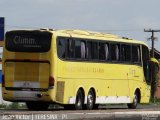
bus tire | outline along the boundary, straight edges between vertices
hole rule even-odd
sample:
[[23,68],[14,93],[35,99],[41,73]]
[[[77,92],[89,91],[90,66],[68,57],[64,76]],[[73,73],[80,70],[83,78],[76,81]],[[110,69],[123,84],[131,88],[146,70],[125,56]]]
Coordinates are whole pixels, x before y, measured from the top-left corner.
[[76,96],[75,107],[76,110],[82,110],[84,105],[84,96],[81,89],[79,89]]
[[87,96],[87,102],[86,106],[87,110],[92,110],[95,106],[96,108],[95,103],[95,95],[92,89],[90,89]]
[[138,104],[139,98],[137,97],[139,97],[137,92],[135,92],[133,100],[133,103],[129,103],[128,106],[129,109],[136,109],[136,108]]
[[47,110],[49,106],[49,103],[43,102],[26,102],[26,105],[29,110]]

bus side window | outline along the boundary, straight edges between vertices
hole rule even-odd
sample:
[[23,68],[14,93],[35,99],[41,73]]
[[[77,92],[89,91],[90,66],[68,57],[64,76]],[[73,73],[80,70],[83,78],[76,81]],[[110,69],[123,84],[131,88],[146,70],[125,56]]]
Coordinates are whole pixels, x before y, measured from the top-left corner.
[[120,53],[119,47],[120,48],[118,44],[111,44],[111,49],[110,47],[111,55],[111,60],[114,61],[119,61]]
[[126,62],[130,62],[131,60],[131,46],[130,45],[122,44],[121,47],[121,61]]
[[98,59],[98,42],[92,42],[92,52],[91,50],[92,54],[92,59]]
[[87,44],[87,58],[93,60],[98,59],[98,42],[88,41]]
[[81,41],[79,40],[75,40],[75,57],[76,59],[80,59],[81,57]]
[[58,41],[58,47],[57,45],[58,49],[58,56],[61,58],[65,58],[66,56],[66,40],[63,38],[59,38]]
[[125,45],[121,45],[121,61],[125,61],[126,59],[126,50]]
[[87,42],[87,48],[86,46],[87,50],[87,59],[91,59],[92,57],[91,51],[92,47],[92,42],[90,41]]
[[117,44],[115,47],[116,51],[115,49],[116,57],[116,61],[120,60],[119,59],[119,55],[120,57],[119,53],[120,55],[119,46]]
[[104,46],[105,44],[100,42],[99,45],[99,60],[105,60],[105,51]]
[[108,60],[109,58],[109,45],[107,44],[104,45],[105,53],[105,60]]
[[99,60],[109,60],[109,44],[107,43],[101,43],[100,41],[99,46]]
[[86,58],[86,45],[84,41],[81,41],[81,58],[84,59]]
[[68,50],[67,51],[67,57],[70,58],[74,58],[75,48],[75,41],[72,39],[68,39],[67,42],[68,43],[67,46]]
[[140,47],[138,46],[134,46],[133,44],[132,49],[132,62],[136,63],[140,63],[140,57],[141,59],[140,54]]

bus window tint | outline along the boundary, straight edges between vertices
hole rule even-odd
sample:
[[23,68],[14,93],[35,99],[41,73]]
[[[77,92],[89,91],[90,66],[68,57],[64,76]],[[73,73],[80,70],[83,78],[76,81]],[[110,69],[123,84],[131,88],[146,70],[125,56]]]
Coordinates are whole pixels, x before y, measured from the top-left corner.
[[128,62],[132,61],[131,60],[131,46],[130,45],[122,44],[121,47],[121,61]]
[[99,60],[105,60],[105,50],[104,45],[106,44],[103,43],[99,43]]
[[140,61],[140,50],[139,46],[132,46],[132,61],[135,63],[139,63]]
[[81,58],[81,41],[79,40],[75,40],[75,58]]
[[118,61],[119,59],[119,55],[120,57],[119,53],[120,55],[119,46],[118,44],[111,44],[111,49],[110,47],[111,55],[111,60],[114,61]]
[[6,48],[8,51],[17,52],[47,52],[50,50],[51,45],[52,33],[45,31],[35,31],[37,30],[31,31],[22,30],[18,30],[16,31],[10,31],[6,33],[6,38],[5,42]]
[[74,58],[74,54],[75,48],[74,50],[75,46],[75,41],[72,39],[68,39],[67,42],[67,57],[70,58]]
[[81,50],[81,54],[80,54],[82,59],[85,59],[86,57],[86,44],[83,40],[80,44],[81,46],[80,45],[81,49],[80,52]]
[[102,60],[108,60],[109,58],[109,44],[105,43],[99,43],[99,59]]
[[107,44],[104,45],[105,53],[105,60],[108,60],[109,58],[109,45]]
[[149,54],[149,50],[148,47],[144,46],[142,46],[142,58],[144,63],[149,60],[150,56]]
[[87,58],[90,59],[98,59],[98,43],[96,42],[88,41],[87,44]]
[[150,69],[151,71],[150,67],[149,62],[150,55],[149,54],[149,50],[146,46],[142,46],[142,56],[143,66],[144,76],[147,83],[150,84],[151,80],[151,72]]
[[63,38],[59,38],[58,41],[58,56],[61,58],[65,58],[66,54],[66,40]]

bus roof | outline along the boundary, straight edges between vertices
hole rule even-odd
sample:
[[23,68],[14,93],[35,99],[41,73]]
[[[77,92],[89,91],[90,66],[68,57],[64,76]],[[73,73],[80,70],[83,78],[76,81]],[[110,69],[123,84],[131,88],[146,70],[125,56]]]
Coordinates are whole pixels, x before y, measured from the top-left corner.
[[92,39],[92,40],[96,39],[97,41],[97,39],[104,40],[114,41],[118,42],[133,43],[138,44],[142,44],[146,46],[148,46],[143,42],[138,40],[132,39],[126,37],[122,37],[109,33],[105,33],[97,32],[82,30],[53,30],[52,32],[58,36],[66,36],[80,38]]
[[[47,31],[53,33],[53,35],[60,36],[68,37],[83,38],[95,40],[102,40],[106,41],[106,40],[110,41],[121,42],[127,43],[142,44],[146,46],[148,46],[143,42],[138,40],[132,39],[126,37],[122,37],[109,33],[104,33],[91,31],[83,30],[71,30],[73,29],[65,30],[58,30],[43,28],[44,29],[40,29],[40,31]],[[37,30],[25,30],[28,31],[39,31]],[[14,30],[17,31],[22,31],[20,30]],[[12,31],[14,31],[13,29]]]

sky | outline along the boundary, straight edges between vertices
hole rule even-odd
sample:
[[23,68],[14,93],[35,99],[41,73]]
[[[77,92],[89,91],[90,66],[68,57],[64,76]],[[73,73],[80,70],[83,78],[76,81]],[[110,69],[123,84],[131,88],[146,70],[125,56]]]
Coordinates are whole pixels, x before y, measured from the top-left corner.
[[[156,29],[156,30],[160,29],[160,0],[0,0],[0,16],[5,18],[5,31],[17,29],[38,29],[42,28],[65,29],[77,29],[94,31],[106,33],[112,33],[121,36],[135,39],[140,40],[146,43],[151,47],[151,42],[147,40],[152,34],[144,32],[144,29]],[[160,32],[154,35],[159,38],[155,43],[155,48],[160,51],[160,36]]]

